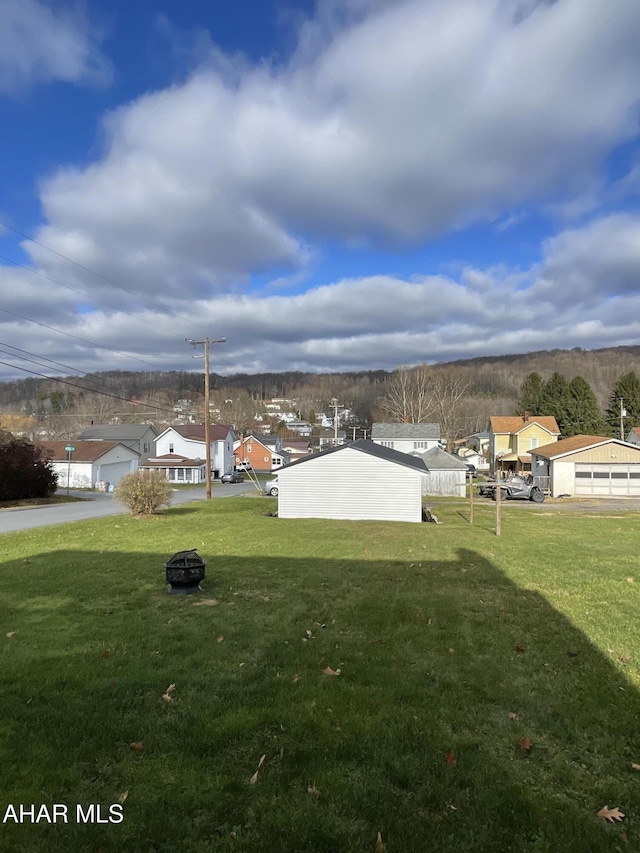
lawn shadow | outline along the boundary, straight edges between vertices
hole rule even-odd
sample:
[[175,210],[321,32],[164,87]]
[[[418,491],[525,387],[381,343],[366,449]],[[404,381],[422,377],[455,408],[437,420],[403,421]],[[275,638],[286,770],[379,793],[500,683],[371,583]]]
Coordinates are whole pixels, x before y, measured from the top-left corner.
[[[589,853],[640,848],[640,791],[630,763],[640,761],[640,696],[621,668],[538,592],[517,587],[497,567],[473,550],[459,550],[455,560],[426,562],[209,556],[202,595],[167,596],[163,573],[168,554],[58,552],[31,556],[27,574],[23,560],[1,565],[2,623],[6,628],[0,721],[5,761],[13,770],[1,782],[5,803],[46,796],[52,802],[105,802],[130,789],[126,826],[119,837],[114,827],[10,827],[10,840],[29,840],[25,849],[62,851],[68,849],[166,850],[180,837],[182,850],[201,850],[209,838],[222,850],[339,853],[372,849],[379,830],[390,852]],[[604,805],[619,807],[627,816],[623,825],[610,825],[595,814]],[[175,682],[175,701],[163,702],[160,694]],[[135,755],[128,744],[144,740],[144,757]],[[258,784],[248,778],[259,768]]]

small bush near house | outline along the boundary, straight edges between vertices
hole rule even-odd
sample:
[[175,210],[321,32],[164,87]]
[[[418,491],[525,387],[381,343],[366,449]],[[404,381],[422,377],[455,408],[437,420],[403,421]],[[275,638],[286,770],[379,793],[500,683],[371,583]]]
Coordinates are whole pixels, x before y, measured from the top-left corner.
[[170,505],[172,494],[171,485],[162,473],[157,471],[138,471],[123,476],[114,490],[114,497],[126,506],[133,515],[143,516],[152,514],[162,507]]
[[3,431],[0,437],[0,501],[12,501],[53,496],[57,486],[57,477],[42,450]]

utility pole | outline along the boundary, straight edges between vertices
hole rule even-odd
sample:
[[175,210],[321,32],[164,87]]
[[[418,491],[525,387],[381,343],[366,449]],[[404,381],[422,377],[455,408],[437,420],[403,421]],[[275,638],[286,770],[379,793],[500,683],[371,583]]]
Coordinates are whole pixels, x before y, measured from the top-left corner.
[[194,356],[194,358],[204,358],[204,421],[206,465],[206,499],[209,500],[212,496],[211,473],[210,423],[210,372],[209,349],[211,344],[216,343],[225,343],[227,338],[223,338],[215,340],[211,340],[207,338],[201,341],[197,341],[192,339],[187,339],[192,346],[204,346],[204,356]]
[[623,399],[621,396],[620,401],[620,438],[623,442],[625,440],[624,431],[624,419],[627,414],[626,410],[623,407]]
[[340,405],[338,402],[337,398],[333,397],[330,402],[331,407],[334,411],[334,419],[333,417],[334,425],[334,446],[338,446],[338,409]]

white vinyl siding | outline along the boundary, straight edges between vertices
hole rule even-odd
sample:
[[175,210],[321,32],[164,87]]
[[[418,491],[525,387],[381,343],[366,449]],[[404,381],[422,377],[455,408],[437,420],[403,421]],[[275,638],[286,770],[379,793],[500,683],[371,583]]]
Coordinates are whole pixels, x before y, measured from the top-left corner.
[[422,515],[420,471],[347,447],[342,450],[281,469],[278,474],[278,514],[280,518],[327,518],[353,520],[387,520],[421,522]]

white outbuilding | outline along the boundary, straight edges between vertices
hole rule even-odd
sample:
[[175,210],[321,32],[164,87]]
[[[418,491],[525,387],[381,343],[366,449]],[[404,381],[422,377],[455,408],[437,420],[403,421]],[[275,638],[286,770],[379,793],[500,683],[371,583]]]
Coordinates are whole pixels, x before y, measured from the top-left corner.
[[464,461],[439,447],[434,447],[424,453],[417,453],[411,454],[422,459],[427,469],[427,473],[423,477],[423,494],[430,496],[449,496],[464,497],[466,493],[467,466]]
[[422,478],[426,471],[425,463],[419,458],[362,439],[349,444],[337,446],[292,462],[278,471],[278,517],[283,518],[322,518],[352,520],[380,520],[418,522],[422,521]]
[[58,477],[58,488],[96,489],[98,483],[117,485],[121,477],[138,469],[140,454],[126,445],[115,441],[99,440],[73,440],[38,443],[51,461],[51,466]]

